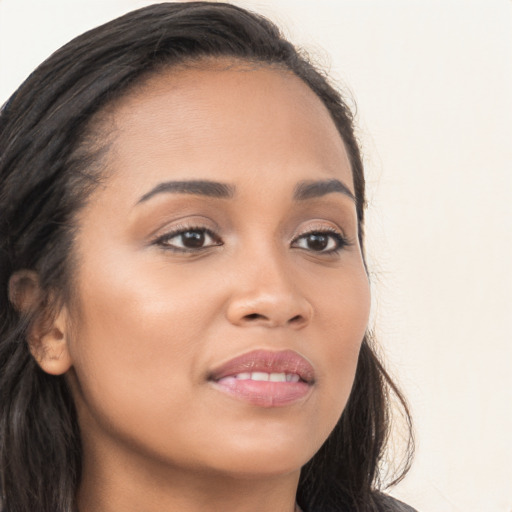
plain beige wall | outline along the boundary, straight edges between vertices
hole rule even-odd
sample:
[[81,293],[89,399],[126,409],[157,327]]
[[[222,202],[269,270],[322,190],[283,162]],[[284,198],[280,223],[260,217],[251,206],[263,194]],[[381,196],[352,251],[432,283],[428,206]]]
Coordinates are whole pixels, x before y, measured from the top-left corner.
[[[236,2],[272,17],[352,92],[358,106],[358,121],[367,169],[369,188],[368,236],[374,295],[374,319],[392,371],[399,379],[411,402],[417,428],[418,448],[416,462],[408,478],[391,492],[425,512],[512,512],[512,338],[509,328],[512,318],[512,3],[507,0],[422,1],[406,0],[249,0]],[[152,2],[131,0],[0,0],[0,103],[6,99],[33,68],[51,52],[72,37],[121,13]]]

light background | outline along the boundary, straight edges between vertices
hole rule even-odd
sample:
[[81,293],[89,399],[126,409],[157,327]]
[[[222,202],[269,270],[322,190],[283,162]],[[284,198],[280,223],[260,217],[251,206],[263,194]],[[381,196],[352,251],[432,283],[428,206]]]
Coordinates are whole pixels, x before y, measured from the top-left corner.
[[[374,293],[374,319],[391,371],[398,377],[412,405],[417,430],[418,452],[411,474],[391,492],[424,512],[512,512],[512,341],[510,331],[512,316],[512,7],[510,0],[406,0],[243,0],[236,3],[258,11],[277,21],[294,41],[302,45],[355,97],[369,184],[368,241]],[[132,9],[152,2],[141,0],[0,0],[0,103],[4,102],[32,69],[58,47],[79,33]]]

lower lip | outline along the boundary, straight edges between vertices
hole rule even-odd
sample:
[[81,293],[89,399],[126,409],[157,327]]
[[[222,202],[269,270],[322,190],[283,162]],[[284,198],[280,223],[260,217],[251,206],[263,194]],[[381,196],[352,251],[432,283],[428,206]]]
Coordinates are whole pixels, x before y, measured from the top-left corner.
[[215,388],[224,393],[253,405],[264,407],[280,407],[292,404],[303,399],[307,396],[312,387],[311,385],[303,381],[297,382],[277,382],[248,380],[240,380],[228,377],[214,383]]

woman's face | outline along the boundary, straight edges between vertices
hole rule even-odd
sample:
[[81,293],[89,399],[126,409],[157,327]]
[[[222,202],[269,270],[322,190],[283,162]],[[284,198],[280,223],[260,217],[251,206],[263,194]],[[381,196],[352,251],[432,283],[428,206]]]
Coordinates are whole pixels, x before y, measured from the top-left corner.
[[75,301],[72,306],[67,340],[73,368],[67,375],[77,406],[85,450],[156,462],[182,469],[251,475],[280,474],[297,470],[317,451],[339,419],[348,398],[369,313],[369,289],[357,236],[357,221],[350,164],[343,143],[325,107],[310,89],[292,74],[273,69],[210,65],[206,68],[174,70],[159,74],[120,102],[112,112],[113,141],[107,155],[106,177],[79,215],[75,251],[77,266],[74,276]]

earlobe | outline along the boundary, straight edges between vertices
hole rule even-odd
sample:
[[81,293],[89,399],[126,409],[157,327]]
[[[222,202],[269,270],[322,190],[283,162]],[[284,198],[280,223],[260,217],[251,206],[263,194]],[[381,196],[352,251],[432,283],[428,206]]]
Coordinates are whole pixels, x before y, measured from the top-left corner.
[[68,330],[68,318],[67,309],[63,306],[57,311],[52,311],[51,301],[43,300],[44,293],[41,289],[37,273],[29,270],[21,270],[14,273],[9,280],[9,298],[14,307],[22,314],[31,315],[33,319],[27,333],[27,342],[30,351],[42,370],[49,374],[60,375],[68,371],[72,365],[67,342]]

